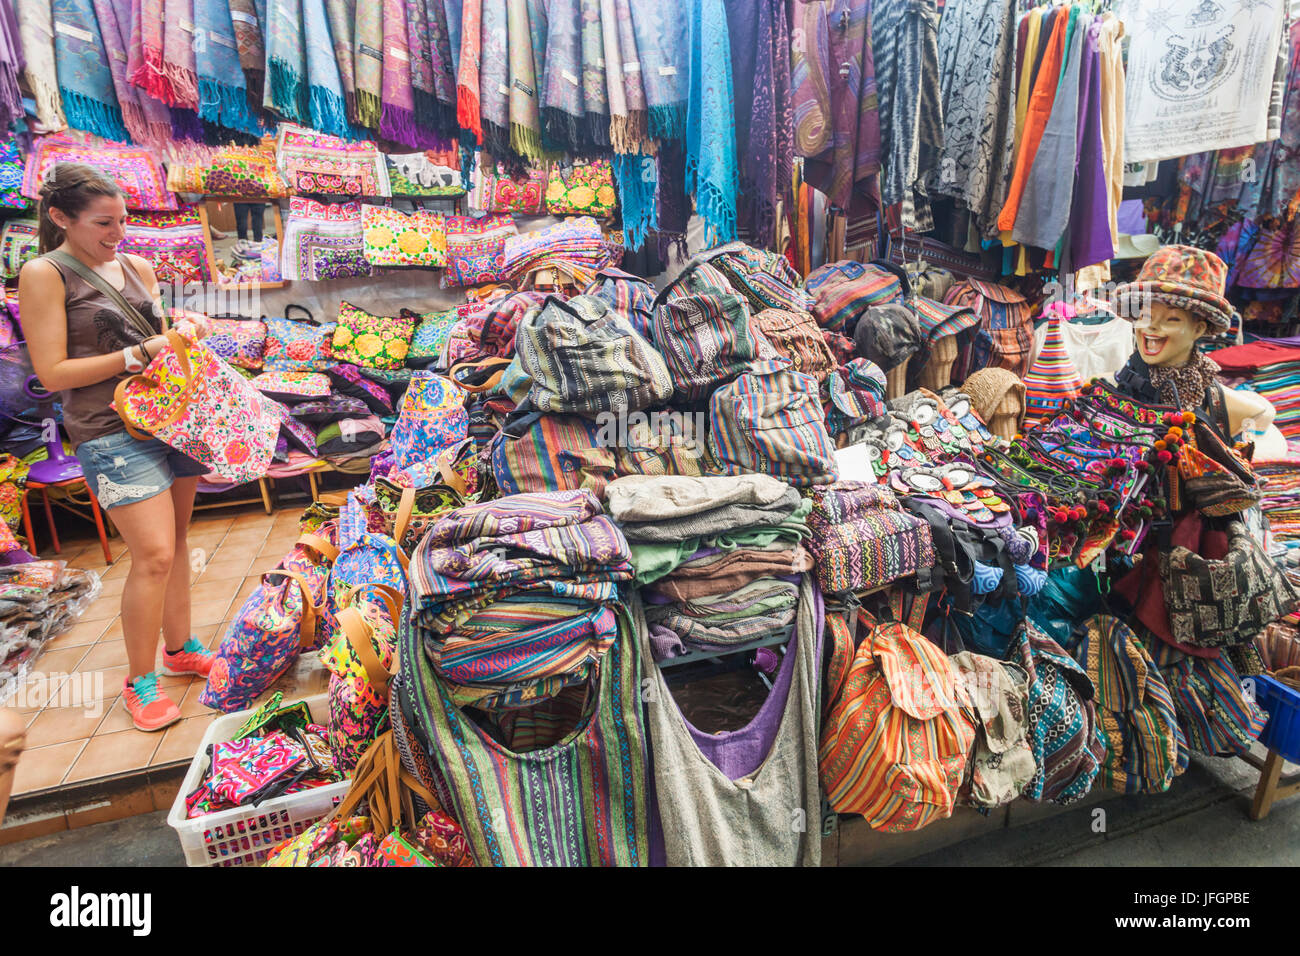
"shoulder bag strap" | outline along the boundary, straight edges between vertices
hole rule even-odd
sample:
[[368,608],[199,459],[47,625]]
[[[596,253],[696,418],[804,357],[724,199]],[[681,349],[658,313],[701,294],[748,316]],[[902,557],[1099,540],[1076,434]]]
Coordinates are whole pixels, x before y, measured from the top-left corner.
[[[110,299],[122,313],[125,319],[141,334],[147,339],[159,333],[135,307],[130,304],[106,279],[86,266],[75,257],[61,249],[46,253],[46,257],[70,269],[87,283]],[[124,270],[130,266],[129,262],[121,266]]]
[[[150,426],[155,430],[159,430],[179,420],[188,409],[194,378],[187,350],[187,341],[179,332],[169,329],[165,334],[186,380],[171,412],[162,420]],[[127,417],[126,394],[129,385],[139,380],[157,388],[159,382],[141,372],[120,380],[114,390],[114,404],[129,434],[140,440],[147,440],[152,436],[141,431],[137,423],[133,422]]]
[[[454,366],[448,371],[448,377],[461,389],[472,394],[489,391],[499,383],[505,370],[511,363],[511,359],[497,358],[488,358],[481,360],[461,363]],[[491,370],[489,377],[482,383],[476,385],[466,384],[458,379],[458,372],[471,369],[478,369]]]
[[296,543],[314,550],[327,562],[331,563],[338,557],[339,549],[321,536],[309,533],[304,533],[299,538]]
[[349,607],[338,612],[337,618],[351,647],[364,668],[369,683],[381,697],[387,695],[391,673],[382,664],[374,649],[372,630],[355,607]]

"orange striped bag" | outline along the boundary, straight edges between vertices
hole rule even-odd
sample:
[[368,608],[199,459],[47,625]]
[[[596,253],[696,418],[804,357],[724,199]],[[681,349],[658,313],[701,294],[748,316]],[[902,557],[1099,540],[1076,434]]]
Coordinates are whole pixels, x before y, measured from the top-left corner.
[[838,812],[862,814],[872,828],[892,832],[908,832],[952,815],[975,736],[975,728],[958,703],[955,672],[945,654],[916,630],[898,622],[877,623],[864,612],[859,617],[869,627],[855,651],[847,624],[837,616],[827,615],[833,643],[827,695],[831,702],[823,726],[819,756],[821,779],[831,807]]

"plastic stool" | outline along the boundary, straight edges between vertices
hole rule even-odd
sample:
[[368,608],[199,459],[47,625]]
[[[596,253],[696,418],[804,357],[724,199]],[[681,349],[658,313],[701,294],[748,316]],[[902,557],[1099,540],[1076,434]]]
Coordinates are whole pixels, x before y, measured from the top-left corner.
[[33,554],[37,554],[28,499],[28,493],[36,489],[41,492],[48,528],[51,535],[53,548],[56,554],[61,554],[61,546],[55,525],[48,491],[50,487],[67,488],[81,486],[86,489],[106,564],[111,564],[113,560],[108,541],[103,515],[94,494],[83,477],[78,477],[70,480],[48,484],[29,480],[26,484],[26,492],[22,499],[22,509],[25,533],[28,539],[29,548]]

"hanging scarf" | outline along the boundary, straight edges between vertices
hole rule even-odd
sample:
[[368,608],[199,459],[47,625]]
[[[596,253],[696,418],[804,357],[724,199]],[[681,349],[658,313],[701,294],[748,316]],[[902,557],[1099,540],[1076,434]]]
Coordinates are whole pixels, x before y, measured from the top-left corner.
[[125,141],[128,137],[116,98],[106,54],[90,0],[53,0],[51,6],[59,91],[65,115],[71,126],[116,141]]
[[683,259],[687,256],[686,232],[691,212],[690,200],[685,191],[685,159],[682,144],[678,141],[670,141],[663,144],[659,155],[658,172],[657,229],[657,251],[660,258],[666,261],[673,250]]
[[18,78],[24,64],[19,39],[19,30],[15,11],[11,3],[0,4],[0,125],[7,126],[24,115],[21,92],[18,83]]
[[128,51],[128,76],[131,82],[162,103],[170,104],[172,100],[170,85],[163,68],[163,39],[164,33],[163,0],[131,0],[131,47]]
[[440,130],[437,118],[437,99],[434,92],[429,26],[425,0],[405,0],[408,51],[410,55],[410,74],[416,123],[429,130]]
[[655,157],[635,154],[615,154],[612,158],[612,167],[617,186],[626,248],[634,252],[640,250],[644,244],[648,232],[657,229],[659,224],[657,207],[658,185],[658,165]]
[[355,14],[354,43],[354,58],[357,122],[371,129],[379,129],[382,109],[384,18],[384,9],[379,0],[367,0],[357,4]]
[[406,16],[406,0],[383,0],[383,65],[381,89],[382,102],[380,132],[383,137],[415,149],[442,148],[445,144],[439,143],[431,130],[423,128],[417,123],[411,71],[412,56],[408,47],[408,36]]
[[659,0],[629,0],[635,41],[636,57],[646,102],[648,137],[658,140],[683,139],[687,94],[688,19],[675,4],[666,4]]
[[229,0],[228,5],[241,68],[244,74],[250,105],[261,103],[264,95],[265,53],[262,28],[264,23],[259,16],[257,5],[253,0]]
[[584,119],[584,104],[582,82],[582,32],[580,0],[552,0],[548,7],[548,20],[540,103],[543,137],[547,148],[577,153],[584,152],[586,143],[580,129]]
[[168,101],[169,105],[178,106],[197,111],[199,107],[199,94],[193,36],[194,15],[193,0],[164,0],[163,69],[166,76],[172,98]]
[[357,138],[349,122],[347,106],[326,12],[325,0],[302,0],[303,32],[308,90],[308,111],[312,126],[317,130],[346,139]]
[[349,0],[324,0],[324,6],[329,25],[329,29],[340,86],[345,102],[346,114],[349,122],[357,123],[356,110],[355,81],[353,38],[353,24],[354,18]]
[[171,129],[167,107],[144,93],[128,80],[129,56],[127,52],[130,47],[122,38],[130,36],[130,9],[124,9],[114,0],[94,0],[94,11],[108,57],[108,64],[125,127],[134,143],[148,145],[164,150],[171,141]]
[[741,224],[751,228],[759,246],[768,248],[775,236],[776,206],[789,181],[793,149],[793,113],[790,97],[790,40],[785,17],[785,4],[779,0],[727,0],[728,24],[735,98],[737,156],[741,157]]
[[461,25],[462,30],[457,79],[457,118],[460,126],[473,133],[478,144],[484,143],[479,95],[480,83],[481,29],[482,0],[464,0]]
[[607,151],[610,146],[609,129],[610,113],[606,85],[603,32],[600,12],[601,0],[580,0],[581,20],[582,89],[584,140],[588,145]]
[[250,111],[246,84],[240,63],[234,27],[226,0],[194,0],[194,18],[196,34],[195,67],[198,80],[200,100],[198,113],[201,118],[228,128],[256,136],[262,133],[260,123]]
[[609,141],[616,153],[654,155],[656,144],[646,135],[646,114],[644,96],[640,81],[640,68],[637,62],[628,0],[600,0],[600,9],[607,96],[609,107]]
[[435,102],[434,129],[446,137],[451,138],[457,135],[456,108],[456,78],[451,40],[447,19],[447,11],[442,0],[426,0],[426,20],[428,27],[428,44]]
[[[509,129],[510,147],[514,152],[531,161],[541,160],[543,153],[537,83],[532,42],[527,43],[510,43],[509,48]],[[529,0],[507,0],[508,35],[512,37],[531,36]]]
[[308,103],[308,87],[302,29],[302,9],[300,0],[272,0],[269,7],[265,41],[266,59],[266,80],[265,101],[269,107],[287,119],[301,125],[311,125]]
[[182,107],[165,107],[168,111],[172,138],[179,141],[190,141],[203,144],[207,139],[207,132],[203,123],[195,111]]
[[[444,12],[444,19],[447,29],[448,43],[451,55],[452,73],[453,80],[458,77],[460,64],[460,53],[462,41],[462,27],[464,18],[463,5],[463,0],[441,0]],[[429,0],[430,4],[439,2],[439,0]]]
[[686,119],[686,191],[694,196],[697,213],[704,222],[706,245],[711,246],[733,241],[736,234],[736,197],[738,181],[730,51],[725,11],[722,0],[693,0],[689,26],[690,50],[689,95]]
[[510,69],[509,41],[506,32],[510,26],[506,14],[506,0],[483,0],[482,13],[482,46],[479,52],[479,71],[478,90],[479,114],[483,124],[483,146],[494,158],[509,160],[510,142]]
[[28,89],[32,92],[36,105],[38,122],[48,131],[63,129],[67,124],[63,113],[58,84],[50,6],[49,0],[16,0],[16,10],[19,26],[19,36],[25,62],[24,75]]

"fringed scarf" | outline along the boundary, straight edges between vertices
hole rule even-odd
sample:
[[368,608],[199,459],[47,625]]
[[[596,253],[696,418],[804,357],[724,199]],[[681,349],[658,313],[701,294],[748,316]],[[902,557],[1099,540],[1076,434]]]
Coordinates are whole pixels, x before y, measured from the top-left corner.
[[[540,113],[532,39],[528,43],[520,42],[511,43],[509,50],[509,141],[512,151],[531,161],[541,160],[543,153],[541,134]],[[507,0],[508,33],[510,37],[531,37],[530,12],[530,0]]]
[[51,7],[59,91],[65,116],[71,126],[120,143],[130,137],[123,124],[102,39],[90,0],[53,0]]
[[793,112],[790,96],[790,42],[784,0],[726,0],[735,101],[737,154],[740,158],[741,205],[738,210],[739,224],[752,230],[762,248],[770,247],[775,235],[778,199],[790,195],[791,169],[793,146]]
[[227,0],[194,0],[194,16],[196,35],[195,63],[200,99],[198,114],[202,119],[255,137],[262,134],[261,124],[250,108],[246,83],[239,58],[238,46]]
[[[510,147],[509,78],[509,44],[506,0],[482,0],[479,98],[483,147],[495,158],[509,160]],[[523,38],[516,38],[516,42],[522,42]]]
[[586,152],[587,139],[583,134],[584,109],[582,51],[582,30],[580,0],[553,0],[548,6],[547,31],[540,104],[543,140],[547,148],[574,153]]
[[0,125],[6,126],[24,115],[21,92],[18,83],[18,77],[24,65],[19,39],[19,31],[15,12],[11,3],[0,4]]
[[449,138],[456,137],[458,130],[456,115],[456,79],[454,54],[447,18],[447,11],[442,0],[426,0],[426,21],[428,28],[428,45],[435,103],[435,129],[444,136]]
[[162,103],[170,105],[174,100],[169,81],[163,67],[164,27],[164,0],[131,0],[132,25],[131,29],[132,45],[128,53],[128,76],[131,82]]
[[405,0],[407,36],[407,46],[410,57],[410,77],[416,122],[425,129],[436,130],[440,128],[437,119],[437,99],[434,92],[429,27],[425,0]]
[[[444,19],[447,29],[448,42],[451,54],[452,73],[453,79],[459,76],[461,42],[462,44],[463,0],[441,0],[444,12]],[[440,0],[430,0],[430,3],[436,3]]]
[[200,103],[193,35],[194,25],[193,0],[164,0],[163,67],[172,98],[168,104],[197,111]]
[[48,0],[16,0],[16,10],[19,26],[19,36],[25,62],[24,73],[28,89],[32,92],[36,105],[38,122],[48,131],[63,129],[67,124],[63,113],[57,75],[50,4]]
[[379,129],[382,110],[384,21],[384,8],[380,0],[362,0],[356,5],[354,27],[354,58],[357,123],[374,130]]
[[339,80],[345,103],[347,117],[350,122],[357,123],[356,108],[353,28],[354,24],[354,16],[350,0],[324,0],[324,5],[329,24],[329,28]]
[[303,125],[311,125],[308,103],[308,88],[305,53],[302,32],[302,9],[300,0],[270,0],[265,38],[266,60],[266,87],[264,98],[269,107],[290,121]]
[[687,94],[688,44],[688,16],[683,16],[679,4],[666,4],[659,0],[630,0],[637,63],[647,106],[647,128],[649,138],[658,140],[683,139]]
[[172,138],[179,141],[191,141],[199,143],[207,142],[207,132],[203,123],[195,111],[182,107],[174,106],[168,108]]
[[478,145],[484,143],[479,95],[480,79],[481,32],[482,0],[463,0],[461,27],[462,31],[457,78],[457,120],[462,128],[473,133]]
[[130,11],[114,0],[94,0],[94,10],[105,48],[108,52],[108,62],[124,125],[134,143],[152,146],[157,149],[164,149],[171,140],[171,124],[166,106],[149,96],[129,81],[128,76],[130,42],[123,39],[131,37]]
[[406,0],[383,0],[383,64],[381,90],[382,99],[380,134],[386,139],[420,150],[444,146],[431,130],[423,128],[416,119],[411,70],[412,56],[408,47],[408,36],[406,16]]
[[606,66],[604,56],[604,41],[600,10],[601,0],[580,0],[583,110],[584,141],[597,149],[606,150],[610,147],[609,129],[610,115],[609,102],[606,87]]
[[648,233],[658,227],[658,165],[655,157],[632,154],[615,154],[612,158],[612,166],[622,213],[623,229],[626,248],[635,252],[643,247]]
[[731,241],[736,237],[736,206],[739,181],[736,147],[730,48],[723,0],[693,0],[689,26],[689,94],[686,119],[686,191],[694,195],[696,209],[704,224],[706,244],[711,246]]
[[311,125],[320,131],[346,139],[356,139],[356,133],[349,121],[347,105],[326,11],[325,0],[302,0],[308,107]]
[[660,151],[658,165],[657,234],[657,251],[660,258],[667,261],[674,250],[678,257],[683,259],[687,257],[686,232],[691,212],[691,204],[685,190],[685,158],[682,142],[675,140],[664,142]]
[[[610,59],[610,32],[616,35],[618,73],[611,73],[606,70],[607,77],[615,77],[615,85],[623,87],[623,98],[627,107],[627,118],[619,116],[610,108],[610,142],[617,152],[655,153],[656,147],[655,140],[650,138],[649,115],[646,110],[646,91],[641,82],[641,61],[637,59],[637,37],[632,25],[632,3],[628,0],[614,0],[614,23],[604,23],[604,4],[611,0],[602,0],[601,15],[601,26],[605,36],[606,60]],[[614,103],[614,93],[611,86],[610,103]]]
[[254,0],[229,0],[228,4],[234,35],[236,39],[240,65],[245,77],[250,105],[260,106],[264,97],[265,53],[263,34],[263,23]]

